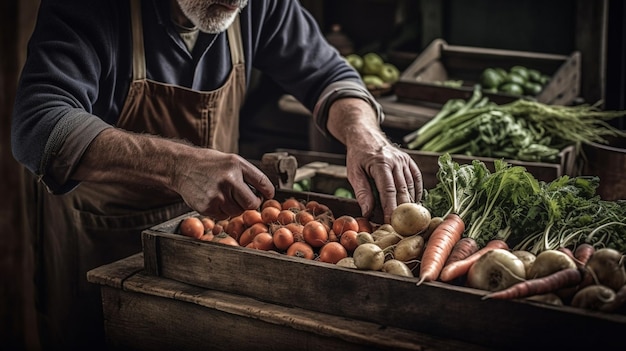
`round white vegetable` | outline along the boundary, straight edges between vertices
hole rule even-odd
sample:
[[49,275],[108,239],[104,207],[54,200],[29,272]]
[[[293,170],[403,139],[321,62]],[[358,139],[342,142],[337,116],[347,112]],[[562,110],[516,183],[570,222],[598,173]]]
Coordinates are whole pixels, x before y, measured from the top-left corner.
[[394,211],[392,212],[390,224],[397,233],[403,236],[410,236],[421,232],[425,230],[429,227],[431,219],[431,214],[429,210],[420,204],[409,202],[398,205]]
[[410,268],[403,262],[396,259],[391,259],[386,261],[385,261],[381,270],[388,273],[400,276],[410,277],[414,277],[414,276]]
[[507,250],[503,249],[495,249],[487,252],[476,261],[470,268],[467,275],[467,283],[470,287],[490,291],[497,291],[505,289],[525,279],[525,267],[523,262],[516,256]]
[[363,270],[375,270],[377,271],[381,270],[384,263],[384,253],[382,249],[377,245],[373,243],[365,243],[358,246],[353,253],[354,264],[358,269]]

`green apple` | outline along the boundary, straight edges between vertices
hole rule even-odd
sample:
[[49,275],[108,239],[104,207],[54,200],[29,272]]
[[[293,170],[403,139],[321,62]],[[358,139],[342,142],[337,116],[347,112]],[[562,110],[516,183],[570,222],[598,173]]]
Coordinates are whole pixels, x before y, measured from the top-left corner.
[[385,84],[384,82],[379,76],[375,75],[366,75],[368,74],[364,75],[362,79],[366,86],[371,89],[372,88],[377,88],[381,87]]
[[394,65],[390,63],[384,63],[378,75],[384,82],[389,83],[394,83],[399,79],[400,73],[399,69]]
[[346,59],[351,66],[360,73],[362,71],[364,62],[362,57],[357,54],[351,54],[347,56],[346,55]]
[[378,75],[380,71],[384,64],[383,59],[376,53],[371,52],[363,55],[363,74],[368,75]]

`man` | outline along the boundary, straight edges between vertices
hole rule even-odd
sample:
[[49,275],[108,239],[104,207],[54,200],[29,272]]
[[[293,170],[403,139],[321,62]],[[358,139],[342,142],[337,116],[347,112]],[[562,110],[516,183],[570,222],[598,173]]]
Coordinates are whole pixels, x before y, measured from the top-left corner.
[[140,231],[191,210],[220,219],[240,214],[243,210],[258,208],[264,198],[274,197],[274,187],[262,172],[236,154],[238,143],[238,115],[252,67],[258,68],[313,111],[317,126],[346,145],[348,174],[365,217],[372,213],[374,199],[368,178],[375,180],[387,222],[397,204],[421,199],[422,187],[420,170],[410,157],[389,143],[379,126],[382,116],[379,105],[363,87],[358,76],[324,40],[311,16],[295,1],[261,0],[110,0],[43,0],[18,90],[12,128],[13,155],[36,177],[27,188],[32,198],[35,240],[37,306],[41,322],[39,326],[43,346],[99,346],[103,335],[98,287],[86,282],[86,271],[141,251]]

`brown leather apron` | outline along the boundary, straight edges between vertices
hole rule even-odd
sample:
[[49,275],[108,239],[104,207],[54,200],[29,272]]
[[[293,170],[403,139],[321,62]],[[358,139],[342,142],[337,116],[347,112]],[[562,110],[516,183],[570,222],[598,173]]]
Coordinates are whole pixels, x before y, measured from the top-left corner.
[[[74,191],[61,196],[49,194],[41,183],[37,183],[36,188],[37,219],[35,244],[38,311],[41,317],[40,330],[42,346],[83,345],[93,349],[98,340],[103,340],[103,323],[99,287],[86,281],[87,270],[121,259],[141,251],[141,231],[191,210],[176,196],[162,196],[156,190],[83,182]],[[146,79],[140,0],[132,0],[131,5],[133,44],[133,81],[116,127],[132,131],[160,135],[165,137],[185,139],[195,144],[228,152],[237,152],[239,115],[245,92],[245,68],[243,62],[243,49],[238,18],[227,31],[233,68],[225,84],[214,91],[202,92]]]

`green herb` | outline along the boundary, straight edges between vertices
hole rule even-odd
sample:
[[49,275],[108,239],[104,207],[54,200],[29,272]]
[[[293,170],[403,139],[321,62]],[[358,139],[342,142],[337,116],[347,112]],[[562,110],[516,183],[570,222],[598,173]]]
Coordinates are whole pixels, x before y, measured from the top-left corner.
[[448,101],[443,107],[439,114],[406,138],[407,148],[433,152],[459,154],[540,162],[558,162],[558,155],[563,148],[575,144],[580,151],[580,144],[599,143],[608,143],[607,136],[626,136],[626,132],[620,130],[610,125],[607,121],[626,116],[626,111],[602,111],[595,105],[560,106],[548,105],[534,101],[519,99],[505,105],[497,105],[489,102],[480,92],[480,87],[476,86],[471,98],[464,104],[456,99]]

